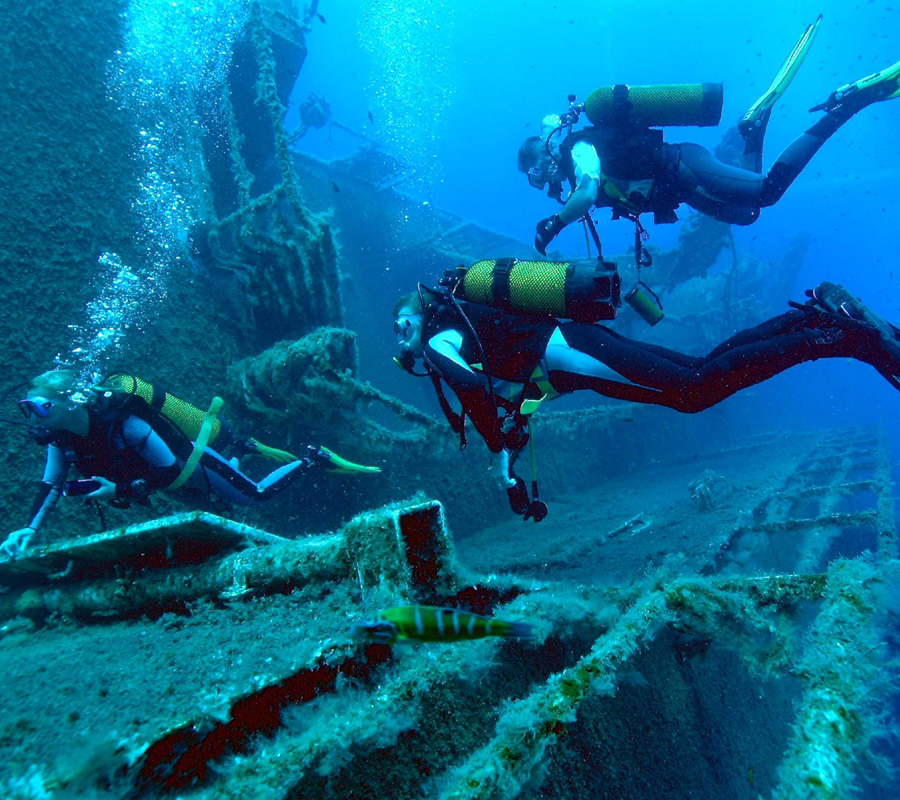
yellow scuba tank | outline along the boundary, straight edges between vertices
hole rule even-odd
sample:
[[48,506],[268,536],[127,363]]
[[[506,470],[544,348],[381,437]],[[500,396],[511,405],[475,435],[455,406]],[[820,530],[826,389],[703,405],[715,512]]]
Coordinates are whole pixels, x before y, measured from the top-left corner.
[[723,83],[691,84],[640,86],[617,85],[598,88],[589,95],[584,104],[584,111],[592,125],[624,125],[634,127],[701,126],[717,126],[721,119],[723,104]]
[[[200,435],[207,412],[158,387],[151,383],[129,373],[119,372],[107,376],[102,382],[100,389],[108,389],[141,398],[149,407],[173,427],[182,433],[192,442],[196,442]],[[222,421],[216,418],[209,428],[208,438],[205,444],[212,444],[222,431]]]
[[615,262],[584,260],[569,262],[521,261],[514,259],[480,260],[469,267],[460,267],[447,273],[441,283],[450,288],[456,298],[470,302],[494,307],[506,313],[528,316],[552,316],[590,324],[602,320],[614,319],[620,304],[620,281]]

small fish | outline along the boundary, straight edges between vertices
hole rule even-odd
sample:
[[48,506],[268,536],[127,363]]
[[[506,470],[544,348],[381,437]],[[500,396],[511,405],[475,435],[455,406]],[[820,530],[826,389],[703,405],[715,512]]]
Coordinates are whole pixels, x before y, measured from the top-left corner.
[[335,193],[339,193],[340,192],[340,188],[339,187],[336,183],[332,181],[332,186]]
[[456,609],[418,606],[402,606],[380,611],[375,620],[362,621],[353,626],[352,635],[385,644],[392,644],[398,641],[464,641],[493,636],[527,638],[532,637],[532,628],[529,624],[507,622]]
[[316,16],[323,24],[327,24],[327,21],[323,15],[321,13],[317,13]]
[[749,785],[752,786],[754,785],[755,771],[755,767],[749,767],[747,774]]
[[370,123],[374,124],[374,119],[373,115],[371,111],[368,111],[367,114]]

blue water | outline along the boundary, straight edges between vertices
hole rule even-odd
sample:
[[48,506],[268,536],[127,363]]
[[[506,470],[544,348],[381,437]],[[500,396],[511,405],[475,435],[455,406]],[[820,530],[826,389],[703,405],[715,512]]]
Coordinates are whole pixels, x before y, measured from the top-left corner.
[[[722,81],[725,88],[724,118],[719,128],[667,129],[667,141],[693,141],[712,148],[765,89],[803,29],[821,12],[824,18],[808,58],[774,111],[766,137],[765,166],[818,117],[807,111],[836,88],[894,63],[900,55],[900,4],[876,2],[757,2],[750,6],[708,2],[528,2],[505,0],[496,3],[348,2],[320,8],[328,23],[315,22],[308,38],[310,52],[292,95],[295,104],[314,91],[330,100],[334,119],[370,136],[401,155],[426,154],[436,162],[418,164],[428,179],[412,188],[431,202],[498,231],[530,242],[537,221],[555,212],[555,203],[529,187],[514,163],[523,138],[538,133],[543,115],[564,112],[570,92],[582,99],[597,85]],[[894,189],[900,178],[900,103],[885,103],[866,109],[830,139],[776,207],[765,209],[756,225],[733,229],[739,252],[777,261],[796,230],[810,231],[814,238],[792,299],[824,279],[845,283],[875,310],[895,320],[900,318],[900,268],[893,236],[900,221],[900,196]],[[818,362],[788,371],[761,390],[767,415],[775,414],[784,426],[833,426],[875,419],[894,420],[897,399],[894,391],[872,370],[860,364]],[[360,144],[352,136],[326,128],[306,135],[301,148],[326,159],[348,154]],[[623,251],[634,235],[627,222],[609,223],[607,211],[596,215],[607,252]],[[556,240],[562,252],[584,255],[583,231],[574,225]],[[649,226],[653,243],[668,249],[677,242],[679,225]],[[366,47],[386,20],[394,20],[388,49]],[[412,85],[393,89],[389,82],[399,69],[417,76]],[[413,266],[400,264],[412,280],[420,279]],[[404,24],[410,14],[429,23]],[[288,112],[288,130],[296,119],[296,108]]]

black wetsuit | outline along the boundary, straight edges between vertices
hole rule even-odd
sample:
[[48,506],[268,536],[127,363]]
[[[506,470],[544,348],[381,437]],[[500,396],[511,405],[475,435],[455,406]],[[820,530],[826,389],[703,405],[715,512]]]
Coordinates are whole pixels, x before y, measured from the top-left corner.
[[[485,306],[460,303],[480,338],[492,378],[528,385],[535,370],[544,363],[551,386],[561,394],[587,388],[610,398],[666,406],[681,412],[694,413],[707,409],[738,391],[761,382],[797,364],[822,358],[853,357],[894,375],[900,367],[887,354],[876,331],[818,310],[793,310],[729,338],[704,357],[690,356],[676,351],[626,338],[603,326],[505,315]],[[441,334],[451,329],[463,337],[459,354],[470,365],[482,361],[475,339],[452,305],[428,309],[423,334],[426,364],[443,378],[458,397],[466,414],[494,453],[505,445],[497,407],[492,401],[485,372],[468,370],[441,349]],[[576,362],[581,354],[589,357],[615,373],[611,379],[558,367],[565,359],[551,359],[547,347],[558,328]]]
[[[657,223],[675,222],[677,206],[683,202],[705,214],[727,223],[749,225],[758,219],[761,208],[773,205],[777,202],[827,139],[833,134],[861,108],[848,105],[829,111],[784,150],[767,174],[762,174],[762,134],[747,136],[743,162],[749,169],[733,166],[720,161],[706,148],[693,143],[669,144],[664,142],[662,130],[589,127],[568,136],[560,146],[562,172],[574,187],[575,175],[571,152],[576,143],[584,141],[592,145],[600,158],[602,175],[625,187],[624,198],[610,197],[601,186],[596,202],[596,206],[611,207],[617,216],[653,212]],[[627,183],[652,181],[652,186],[629,192]]]
[[[498,418],[497,397],[491,398],[488,376],[483,371],[473,372],[438,350],[431,342],[443,331],[454,330],[462,335],[461,357],[470,365],[483,362],[478,344],[454,306],[434,304],[427,310],[422,338],[426,365],[447,383],[461,402],[463,410],[493,452],[500,452],[504,443]],[[507,315],[487,306],[461,302],[460,306],[472,324],[480,342],[491,378],[527,386],[558,323],[552,318],[535,318]]]

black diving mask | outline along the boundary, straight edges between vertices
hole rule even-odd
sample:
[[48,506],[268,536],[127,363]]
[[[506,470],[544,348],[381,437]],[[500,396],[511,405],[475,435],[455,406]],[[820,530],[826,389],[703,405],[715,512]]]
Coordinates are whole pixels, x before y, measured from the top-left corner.
[[420,314],[402,314],[394,320],[393,329],[397,337],[398,345],[403,349],[409,347],[411,342],[415,337],[423,318]]
[[530,186],[539,190],[542,190],[547,182],[547,177],[545,171],[541,168],[536,166],[529,169],[527,173],[527,178]]
[[395,320],[393,327],[394,332],[400,337],[405,340],[412,325],[412,323],[409,317],[404,317],[399,319]]

